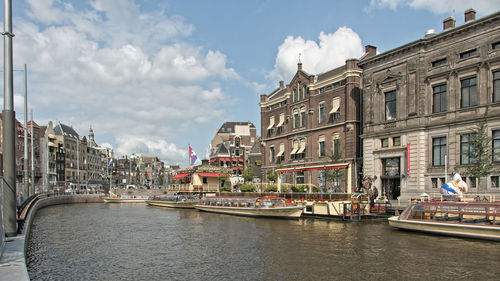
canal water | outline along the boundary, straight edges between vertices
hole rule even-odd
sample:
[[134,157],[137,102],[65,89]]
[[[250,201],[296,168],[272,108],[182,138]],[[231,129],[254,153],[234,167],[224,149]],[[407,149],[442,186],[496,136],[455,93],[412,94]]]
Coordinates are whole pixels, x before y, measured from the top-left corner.
[[140,204],[104,204],[95,203],[51,206],[40,210],[33,222],[32,233],[27,249],[28,270],[31,280],[265,280],[500,280],[500,243],[420,234],[393,229],[385,222],[347,222],[312,219],[288,220],[248,218],[200,212],[196,210],[164,209]]

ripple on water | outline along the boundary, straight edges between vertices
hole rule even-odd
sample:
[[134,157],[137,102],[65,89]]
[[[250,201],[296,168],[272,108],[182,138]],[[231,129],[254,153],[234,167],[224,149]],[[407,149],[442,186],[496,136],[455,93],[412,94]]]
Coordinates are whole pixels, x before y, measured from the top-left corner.
[[386,222],[370,222],[354,223],[311,219],[289,220],[258,219],[205,213],[194,210],[180,210],[155,208],[140,204],[76,204],[51,206],[40,210],[34,220],[27,250],[27,260],[29,273],[32,280],[266,280],[430,280],[495,280],[500,273],[497,264],[500,259],[500,243],[419,234],[392,229]]

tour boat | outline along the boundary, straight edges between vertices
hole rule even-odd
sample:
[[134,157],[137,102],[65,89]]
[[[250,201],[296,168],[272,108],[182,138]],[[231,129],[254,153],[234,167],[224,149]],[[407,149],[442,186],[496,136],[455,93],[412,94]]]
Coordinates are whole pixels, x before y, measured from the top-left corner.
[[484,239],[500,241],[500,202],[459,202],[437,201],[432,201],[428,202],[422,202],[412,205],[405,209],[401,215],[388,218],[390,226],[402,229],[444,235],[472,238]]
[[109,203],[142,203],[147,202],[145,201],[149,199],[149,196],[141,195],[124,195],[118,196],[114,195],[116,196],[103,197],[104,202]]
[[201,211],[211,212],[224,214],[244,216],[259,217],[283,218],[296,219],[300,218],[303,210],[303,206],[294,206],[287,202],[285,199],[273,196],[266,196],[262,197],[206,197],[202,198],[199,204],[194,207]]
[[146,203],[151,206],[165,207],[172,208],[194,208],[195,205],[199,203],[199,198],[195,196],[189,195],[179,195],[171,194],[169,195],[156,196],[149,200],[146,200]]

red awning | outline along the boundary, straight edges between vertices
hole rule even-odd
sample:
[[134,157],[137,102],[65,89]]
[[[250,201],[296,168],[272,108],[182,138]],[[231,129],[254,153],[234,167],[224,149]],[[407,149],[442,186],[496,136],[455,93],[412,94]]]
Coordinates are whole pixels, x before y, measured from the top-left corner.
[[231,161],[230,158],[225,158],[225,161]]
[[237,159],[241,162],[243,162],[243,159],[241,158]]
[[233,171],[234,170],[238,169],[236,167],[232,167]]
[[236,158],[232,158],[232,161],[237,161],[237,159]]
[[208,177],[218,177],[224,174],[218,173],[198,173],[199,176]]
[[216,161],[218,159],[215,158],[210,160],[211,163]]
[[184,178],[190,175],[192,173],[182,173],[178,174],[171,178],[172,180],[176,180]]
[[240,170],[243,170],[243,167],[239,167]]
[[319,167],[304,168],[292,169],[291,169],[276,171],[278,173],[286,173],[299,172],[317,170],[325,170],[338,169],[342,169],[347,168],[347,165],[340,165],[338,166]]

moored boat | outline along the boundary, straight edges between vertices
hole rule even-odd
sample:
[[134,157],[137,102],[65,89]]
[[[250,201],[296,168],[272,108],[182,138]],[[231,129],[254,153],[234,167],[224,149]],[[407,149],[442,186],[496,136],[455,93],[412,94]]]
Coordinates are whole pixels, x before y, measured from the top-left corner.
[[199,203],[199,198],[195,196],[189,195],[180,195],[170,194],[168,195],[156,196],[151,199],[146,201],[147,205],[153,206],[173,208],[194,208],[195,205]]
[[140,195],[135,196],[131,195],[124,195],[118,196],[114,196],[104,197],[103,200],[107,203],[143,203],[150,198],[148,197],[150,196]]
[[273,196],[266,196],[262,197],[206,197],[202,198],[199,204],[194,207],[201,211],[241,216],[262,217],[280,218],[299,219],[303,210],[303,206],[295,206],[288,203],[285,199]]
[[484,239],[500,241],[500,202],[465,202],[432,201],[428,202],[421,202],[410,206],[399,216],[394,216],[389,219],[389,224],[394,227],[407,230],[423,232],[444,235],[472,238]]

